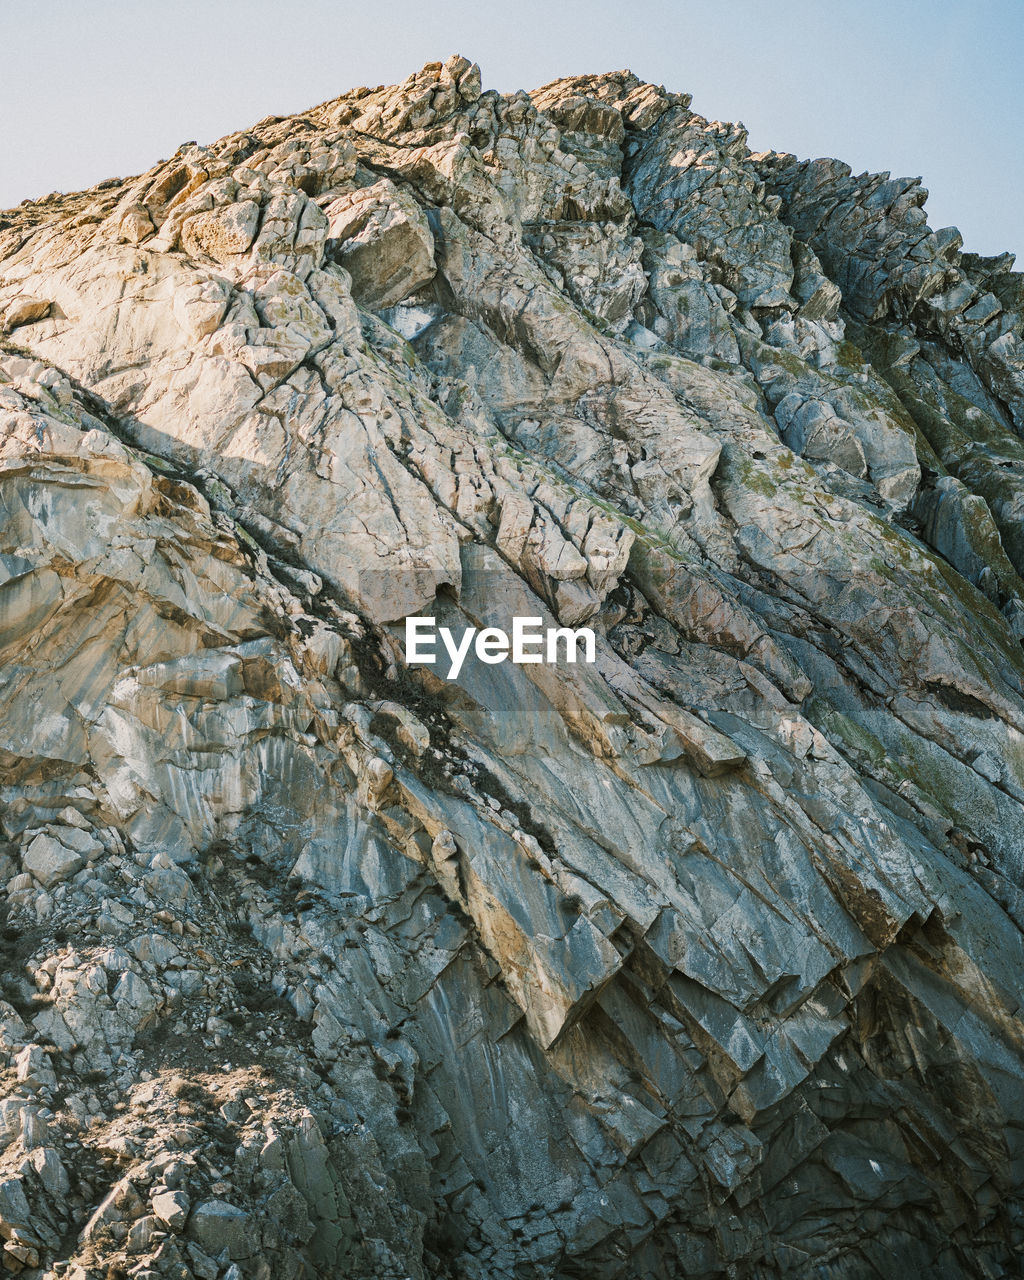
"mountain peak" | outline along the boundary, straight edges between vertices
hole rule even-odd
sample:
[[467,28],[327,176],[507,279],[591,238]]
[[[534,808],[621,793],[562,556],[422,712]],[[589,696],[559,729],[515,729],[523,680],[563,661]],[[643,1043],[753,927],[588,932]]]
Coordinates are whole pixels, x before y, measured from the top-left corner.
[[835,1275],[1009,1276],[1020,1253],[1024,788],[1024,286],[1011,258],[965,253],[957,228],[931,229],[922,182],[749,147],[743,125],[704,120],[680,94],[624,71],[564,77],[529,93],[482,91],[479,67],[456,54],[391,87],[364,88],[203,144],[192,140],[142,174],[25,204],[0,216],[0,843],[8,910],[1,1022],[8,1149],[0,1196],[5,1266],[41,1276],[403,1277],[486,1280]]

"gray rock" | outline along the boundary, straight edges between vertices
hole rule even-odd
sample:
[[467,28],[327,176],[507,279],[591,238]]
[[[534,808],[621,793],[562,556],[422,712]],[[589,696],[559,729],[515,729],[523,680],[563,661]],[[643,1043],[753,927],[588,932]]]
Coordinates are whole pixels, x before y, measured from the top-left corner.
[[0,1231],[6,1238],[10,1238],[13,1232],[31,1233],[32,1212],[25,1194],[23,1182],[20,1178],[6,1178],[0,1182]]
[[159,1231],[162,1222],[157,1216],[147,1215],[140,1218],[132,1224],[127,1236],[125,1244],[126,1249],[129,1254],[141,1254],[147,1252],[152,1245],[155,1232]]
[[40,833],[33,839],[24,852],[23,863],[26,869],[46,888],[70,877],[84,865],[84,860],[78,852],[68,848],[60,841],[44,833]]
[[227,1202],[215,1199],[201,1202],[195,1206],[188,1224],[188,1235],[203,1249],[212,1254],[224,1252],[232,1259],[246,1259],[256,1251],[258,1241],[254,1238],[248,1214],[243,1210]]
[[[6,211],[0,225],[0,316],[28,298],[53,302],[0,347],[0,856],[11,954],[1,1015],[4,1263],[89,1280],[100,1258],[111,1274],[282,1277],[459,1275],[474,1280],[583,1273],[622,1280],[767,1274],[1010,1276],[1020,1251],[1024,789],[1024,380],[1021,348],[1024,281],[1008,258],[965,254],[956,229],[930,230],[919,183],[747,148],[743,127],[704,119],[679,95],[623,72],[558,80],[531,94],[482,92],[478,69],[458,55],[393,85],[361,90],[204,146],[188,143],[142,176]],[[456,681],[403,660],[403,620],[426,613],[459,634],[525,617],[594,631],[594,664],[465,664]]]
[[58,1151],[49,1147],[36,1147],[29,1156],[33,1168],[50,1200],[59,1204],[67,1197],[70,1189],[69,1175]]
[[190,1203],[188,1196],[180,1190],[172,1190],[154,1194],[151,1201],[153,1211],[157,1218],[173,1231],[181,1231],[184,1227],[189,1213]]

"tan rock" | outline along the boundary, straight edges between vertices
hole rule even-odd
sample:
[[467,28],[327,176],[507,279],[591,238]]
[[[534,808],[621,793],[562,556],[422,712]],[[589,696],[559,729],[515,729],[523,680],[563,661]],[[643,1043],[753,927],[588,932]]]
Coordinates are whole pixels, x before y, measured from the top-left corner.
[[435,274],[433,238],[424,212],[414,199],[387,178],[338,199],[326,209],[336,259],[352,277],[353,297],[362,305],[377,311],[393,306],[428,284]]
[[1,330],[8,332],[18,327],[33,323],[44,318],[50,313],[52,302],[47,300],[26,296],[16,297],[3,311]]

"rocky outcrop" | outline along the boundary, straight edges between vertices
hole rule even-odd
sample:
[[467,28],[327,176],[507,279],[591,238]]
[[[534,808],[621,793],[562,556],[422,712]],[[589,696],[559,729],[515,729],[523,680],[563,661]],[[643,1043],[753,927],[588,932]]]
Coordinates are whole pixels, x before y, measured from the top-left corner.
[[[557,81],[531,95],[482,92],[478,68],[456,56],[393,88],[357,89],[294,118],[271,117],[205,148],[191,143],[144,175],[10,210],[0,221],[0,853],[4,886],[0,1245],[8,1272],[86,1280],[125,1275],[233,1280],[311,1277],[717,1277],[1014,1276],[1023,1247],[1024,599],[1022,283],[1009,261],[963,254],[958,232],[929,230],[918,184],[748,149],[742,127],[703,120],[681,96],[622,73]],[[465,667],[454,684],[402,660],[401,621],[425,610],[449,627],[499,625],[514,613],[596,632],[594,665]]]

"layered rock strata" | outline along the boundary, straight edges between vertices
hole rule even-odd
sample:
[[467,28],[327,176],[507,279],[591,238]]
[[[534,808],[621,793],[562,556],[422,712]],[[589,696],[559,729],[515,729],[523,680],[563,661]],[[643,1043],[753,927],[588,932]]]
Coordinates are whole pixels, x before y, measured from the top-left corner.
[[[920,183],[747,148],[743,127],[704,120],[678,95],[623,73],[558,80],[532,94],[482,92],[478,68],[455,56],[392,88],[357,89],[294,118],[271,117],[207,147],[190,143],[142,176],[23,205],[0,216],[0,857],[6,893],[0,1246],[7,1271],[62,1278],[426,1278],[1014,1277],[1024,1245],[1024,868],[1024,277],[927,224]],[[401,619],[419,612],[478,627],[515,612],[598,633],[594,667],[468,667],[455,685],[402,662]]]

